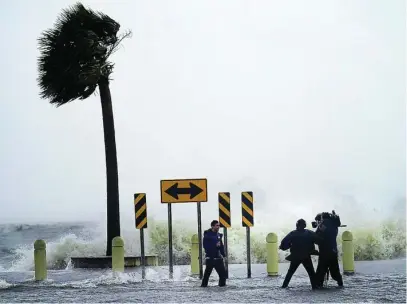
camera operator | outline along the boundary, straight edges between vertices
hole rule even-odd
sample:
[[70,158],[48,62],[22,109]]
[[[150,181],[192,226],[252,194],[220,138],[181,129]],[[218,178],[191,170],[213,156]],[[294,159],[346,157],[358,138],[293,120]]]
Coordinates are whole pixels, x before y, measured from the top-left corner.
[[314,255],[318,253],[315,249],[315,243],[319,243],[320,240],[316,233],[310,230],[306,229],[306,223],[304,219],[299,219],[296,224],[296,230],[292,231],[282,239],[279,249],[284,250],[290,249],[291,254],[286,258],[290,263],[289,270],[288,268],[287,274],[283,283],[282,288],[287,288],[291,279],[293,275],[296,271],[300,264],[302,264],[308,273],[312,288],[312,289],[316,289],[315,278],[315,273],[311,257],[311,255]]
[[337,239],[338,229],[341,225],[340,217],[332,210],[332,214],[325,212],[318,214],[315,218],[316,222],[312,223],[314,228],[317,228],[316,232],[323,240],[319,246],[319,256],[316,274],[316,282],[317,288],[322,288],[325,276],[329,271],[331,276],[341,288],[343,285],[343,280],[340,272],[338,260]]

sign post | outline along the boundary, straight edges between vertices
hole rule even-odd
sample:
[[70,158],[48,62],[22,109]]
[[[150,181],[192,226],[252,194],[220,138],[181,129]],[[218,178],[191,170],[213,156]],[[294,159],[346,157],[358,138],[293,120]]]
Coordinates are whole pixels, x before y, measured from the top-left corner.
[[220,227],[223,227],[224,237],[224,244],[226,259],[225,263],[226,277],[227,278],[229,277],[228,264],[228,247],[227,232],[227,228],[231,227],[231,223],[230,202],[230,193],[228,192],[219,192],[218,194],[219,210],[219,219]]
[[173,253],[172,234],[172,208],[171,204],[168,204],[168,231],[169,249],[169,278],[172,279],[173,277]]
[[147,215],[146,194],[144,193],[135,193],[134,196],[135,219],[136,223],[136,229],[140,229],[140,240],[141,254],[142,274],[142,278],[145,279],[145,265],[146,267],[145,258],[145,250],[144,233],[144,229],[147,228]]
[[200,280],[203,277],[202,248],[201,213],[201,202],[207,202],[207,179],[176,179],[172,180],[161,180],[161,203],[164,203],[168,204],[168,227],[169,249],[169,265],[170,279],[173,275],[173,264],[172,231],[172,214],[171,205],[175,203],[197,203],[198,230],[199,250],[199,262]]
[[203,262],[202,243],[202,237],[201,218],[201,203],[199,202],[197,202],[197,211],[198,229],[198,234],[200,237],[198,238],[199,242],[199,278],[202,279],[203,277]]
[[242,192],[241,198],[242,200],[242,226],[247,228],[246,229],[246,238],[247,260],[247,277],[251,279],[251,266],[250,243],[250,227],[254,226],[253,199],[253,192],[249,191],[246,192]]

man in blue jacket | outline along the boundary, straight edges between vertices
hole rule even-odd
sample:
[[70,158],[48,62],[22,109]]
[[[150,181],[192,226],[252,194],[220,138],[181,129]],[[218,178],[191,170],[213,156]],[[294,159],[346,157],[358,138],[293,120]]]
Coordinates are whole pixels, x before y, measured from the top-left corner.
[[333,211],[332,214],[325,212],[317,215],[315,219],[318,223],[316,232],[323,240],[321,244],[319,244],[319,254],[320,252],[316,274],[316,279],[317,287],[320,288],[323,286],[324,279],[328,272],[328,270],[331,276],[337,283],[339,287],[343,287],[343,281],[339,266],[338,258],[337,241],[338,229],[341,225],[340,217]]
[[213,220],[211,223],[211,228],[205,231],[204,230],[203,246],[205,250],[205,255],[206,266],[202,282],[201,287],[207,287],[209,278],[214,267],[219,276],[219,286],[226,286],[226,272],[223,260],[225,256],[224,247],[222,239],[222,235],[219,231],[220,226],[218,220]]
[[312,289],[316,289],[315,273],[313,265],[311,258],[311,255],[315,255],[319,253],[315,249],[315,244],[320,242],[320,240],[316,233],[310,230],[306,229],[306,223],[304,219],[299,219],[296,224],[296,230],[291,231],[281,242],[280,247],[281,250],[285,250],[290,249],[290,255],[286,259],[290,261],[290,265],[283,283],[282,288],[288,287],[290,280],[300,264],[302,264],[308,273],[312,288]]

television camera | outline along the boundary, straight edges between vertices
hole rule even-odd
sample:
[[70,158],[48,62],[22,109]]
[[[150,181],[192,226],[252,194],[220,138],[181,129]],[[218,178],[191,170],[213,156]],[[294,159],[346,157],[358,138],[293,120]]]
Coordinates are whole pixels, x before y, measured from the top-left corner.
[[311,223],[313,228],[315,229],[316,228],[322,223],[324,219],[329,219],[333,220],[338,221],[338,227],[346,227],[346,225],[341,225],[339,215],[336,214],[334,210],[332,210],[332,213],[326,212],[319,213],[315,218],[315,219],[316,220]]

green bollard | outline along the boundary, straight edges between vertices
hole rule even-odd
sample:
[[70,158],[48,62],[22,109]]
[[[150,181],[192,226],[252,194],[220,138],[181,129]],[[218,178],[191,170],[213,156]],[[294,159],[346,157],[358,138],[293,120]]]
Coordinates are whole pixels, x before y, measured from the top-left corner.
[[342,251],[343,273],[346,274],[354,274],[354,257],[353,238],[352,233],[349,231],[344,231],[342,235]]
[[116,236],[112,241],[112,271],[117,272],[124,272],[124,243],[123,238],[119,237],[121,236]]
[[35,280],[37,281],[41,281],[46,279],[47,277],[47,270],[46,249],[46,244],[44,240],[36,240],[34,244],[34,258]]
[[266,238],[267,246],[266,251],[267,249],[267,270],[268,276],[278,276],[278,264],[279,260],[278,255],[278,244],[277,246],[278,239],[277,235],[274,233],[269,233]]
[[200,274],[199,273],[199,242],[198,235],[196,234],[194,234],[191,239],[191,274],[196,275]]

